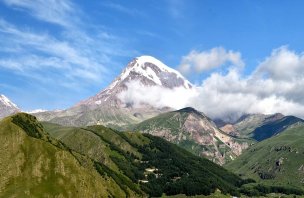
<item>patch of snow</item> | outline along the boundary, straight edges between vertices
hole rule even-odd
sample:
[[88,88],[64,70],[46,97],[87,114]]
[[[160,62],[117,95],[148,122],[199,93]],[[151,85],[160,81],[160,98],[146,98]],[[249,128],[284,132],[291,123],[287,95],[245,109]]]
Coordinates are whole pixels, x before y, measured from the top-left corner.
[[106,90],[108,91],[115,87],[118,83],[122,81],[128,77],[131,71],[133,71],[149,79],[158,85],[162,85],[162,83],[160,79],[157,75],[150,67],[146,67],[146,69],[144,69],[144,64],[146,63],[150,63],[158,67],[162,72],[169,73],[173,73],[179,78],[183,79],[184,84],[183,84],[186,89],[190,89],[191,87],[191,83],[187,80],[177,71],[169,67],[160,61],[155,58],[151,56],[139,56],[141,57],[137,57],[133,63],[132,67],[127,67],[117,79],[113,82],[110,85]]
[[60,109],[56,109],[52,111],[55,112],[60,112],[65,111]]
[[151,63],[157,66],[158,66],[159,69],[164,72],[174,73],[176,74],[178,78],[180,78],[184,80],[184,85],[188,90],[190,87],[191,83],[187,80],[177,71],[169,67],[157,59],[151,56],[143,55],[144,56],[137,57],[137,62],[139,65],[143,65],[145,63]]
[[16,104],[12,103],[6,96],[2,95],[0,95],[0,102],[1,102],[5,105],[9,107],[18,108]]
[[103,102],[100,100],[96,101],[95,100],[95,104],[99,105]]
[[48,110],[40,109],[37,109],[29,111],[25,112],[30,114],[33,113],[38,113],[45,112]]
[[148,66],[146,70],[145,71],[142,67],[144,66],[142,65],[139,67],[137,67],[133,70],[136,72],[151,80],[155,83],[159,85],[163,85],[162,84],[159,78],[153,70],[149,67]]

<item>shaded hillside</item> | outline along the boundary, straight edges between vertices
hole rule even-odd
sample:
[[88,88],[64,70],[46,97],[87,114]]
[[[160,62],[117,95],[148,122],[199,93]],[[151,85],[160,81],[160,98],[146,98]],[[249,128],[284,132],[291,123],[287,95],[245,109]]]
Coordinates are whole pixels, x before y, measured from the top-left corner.
[[283,131],[289,127],[297,123],[303,122],[303,120],[299,118],[292,116],[286,116],[282,118],[274,121],[273,122],[269,122],[257,128],[251,133],[252,138],[258,141],[262,141],[263,140],[271,137]]
[[235,123],[227,124],[221,127],[222,130],[226,132],[235,134],[239,137],[249,138],[252,137],[252,132],[257,128],[265,124],[273,122],[280,119],[284,117],[284,115],[283,115],[279,113],[270,115],[260,114],[248,114],[244,115],[238,119]]
[[134,127],[134,130],[139,131],[161,137],[199,156],[203,156],[217,163],[222,164],[233,159],[241,153],[243,149],[247,148],[248,144],[245,140],[234,138],[231,136],[224,133],[216,127],[212,120],[200,112],[192,108],[188,107],[177,111],[168,112],[144,121]]
[[258,143],[250,148],[235,160],[227,164],[225,167],[244,177],[250,177],[267,184],[284,185],[292,187],[297,187],[304,188],[304,149],[303,145],[304,141],[304,128],[303,124],[298,124],[291,127],[275,136]]

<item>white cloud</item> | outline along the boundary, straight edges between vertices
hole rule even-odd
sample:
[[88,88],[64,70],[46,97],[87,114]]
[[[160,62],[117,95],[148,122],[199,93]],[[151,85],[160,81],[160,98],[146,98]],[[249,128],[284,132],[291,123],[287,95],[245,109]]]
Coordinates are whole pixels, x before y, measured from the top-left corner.
[[221,47],[217,47],[215,48],[210,49],[212,50],[199,52],[195,50],[192,51],[187,55],[183,57],[181,63],[179,67],[179,69],[182,73],[186,74],[194,71],[199,73],[205,71],[210,70],[214,68],[219,67],[227,63],[229,63],[235,66],[240,66],[241,68],[244,64],[242,60],[241,55],[239,52],[235,52],[231,50],[227,51],[227,50]]
[[143,85],[140,81],[132,81],[126,84],[128,90],[120,93],[119,98],[126,103],[131,103],[134,107],[139,107],[143,104],[148,104],[159,108],[164,107],[169,107],[177,109],[187,106],[188,102],[198,94],[195,89],[190,90],[183,87],[174,88],[172,89],[166,88],[159,86],[152,86],[148,87]]
[[289,50],[286,46],[284,46],[277,49],[273,50],[271,56],[267,58],[260,64],[258,69],[257,70],[255,75],[260,75],[269,76],[273,79],[280,81],[283,81],[298,80],[303,78],[304,55],[302,54],[297,54],[293,51]]
[[214,73],[209,77],[203,81],[202,85],[199,87],[200,97],[198,98],[204,98],[204,102],[192,101],[197,108],[205,112],[212,117],[230,118],[234,119],[244,113],[262,113],[269,114],[279,112],[286,114],[290,114],[304,117],[304,61],[304,57],[303,53],[298,54],[285,47],[276,49],[258,65],[256,70],[250,76],[243,76],[238,69],[232,69],[225,75],[218,73]]

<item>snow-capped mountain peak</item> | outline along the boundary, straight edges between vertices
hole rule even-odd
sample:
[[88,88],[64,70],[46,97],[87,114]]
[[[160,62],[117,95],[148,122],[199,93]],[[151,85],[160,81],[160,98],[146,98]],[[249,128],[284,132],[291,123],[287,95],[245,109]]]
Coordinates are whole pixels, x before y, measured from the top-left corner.
[[157,59],[151,56],[144,55],[136,58],[131,61],[123,71],[107,89],[108,91],[116,86],[116,85],[125,80],[133,80],[140,77],[144,78],[152,83],[152,84],[162,86],[169,88],[177,87],[182,86],[187,89],[191,89],[192,87],[191,83],[187,80],[177,71],[169,67]]
[[122,101],[120,96],[122,92],[127,93],[132,83],[139,83],[142,88],[156,87],[163,88],[170,90],[177,88],[187,90],[192,90],[193,85],[186,79],[177,71],[169,67],[154,57],[145,55],[134,58],[131,62],[130,61],[120,75],[116,77],[114,81],[105,89],[99,93],[92,97],[75,105],[78,106],[82,105],[97,106],[107,106],[111,105],[116,106],[125,106],[126,101]]
[[[88,125],[101,124],[110,126],[114,125],[121,126],[125,126],[139,122],[157,115],[172,110],[176,108],[168,103],[177,102],[173,100],[178,100],[178,96],[184,96],[189,97],[194,94],[195,90],[194,86],[177,71],[169,67],[152,56],[139,56],[130,61],[123,70],[106,89],[104,89],[95,95],[85,100],[81,101],[69,109],[54,113],[52,118],[49,113],[39,113],[34,115],[39,115],[42,120],[51,120],[64,125],[72,123],[76,125]],[[59,119],[60,116],[64,119]]]
[[10,101],[6,96],[1,94],[0,97],[0,103],[1,103],[6,106],[8,107],[17,108],[18,108],[17,105]]

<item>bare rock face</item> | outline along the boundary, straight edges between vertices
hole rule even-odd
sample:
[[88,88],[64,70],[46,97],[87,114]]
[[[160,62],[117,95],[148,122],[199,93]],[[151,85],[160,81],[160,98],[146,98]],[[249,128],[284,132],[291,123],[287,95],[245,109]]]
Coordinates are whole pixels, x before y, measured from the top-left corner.
[[14,114],[21,111],[20,110],[20,109],[5,96],[4,95],[0,95],[0,119],[7,116]]
[[231,124],[228,124],[224,125],[224,126],[220,128],[223,132],[232,136],[238,136],[240,135],[236,128]]
[[192,108],[188,107],[177,111],[168,112],[142,122],[135,127],[135,130],[162,137],[171,142],[177,144],[193,153],[207,158],[221,165],[233,159],[242,153],[242,151],[248,147],[248,142],[237,140],[231,136],[219,130],[213,121],[202,113]]
[[128,85],[131,83],[137,82],[145,88],[156,86],[169,89],[177,88],[186,89],[192,89],[191,83],[184,78],[179,72],[167,66],[160,61],[150,56],[143,56],[133,59],[116,79],[105,89],[94,96],[80,102],[74,106],[66,110],[55,112],[46,112],[35,114],[40,120],[49,121],[64,125],[71,125],[78,126],[85,125],[102,124],[111,127],[118,128],[124,128],[128,126],[173,109],[166,107],[156,107],[150,104],[146,104],[145,101],[141,101],[140,105],[135,106],[133,101],[125,101],[120,98],[121,93],[130,91]]

